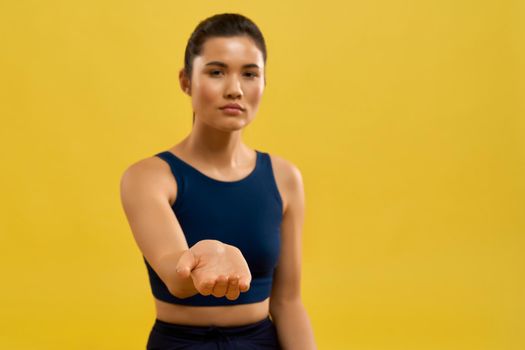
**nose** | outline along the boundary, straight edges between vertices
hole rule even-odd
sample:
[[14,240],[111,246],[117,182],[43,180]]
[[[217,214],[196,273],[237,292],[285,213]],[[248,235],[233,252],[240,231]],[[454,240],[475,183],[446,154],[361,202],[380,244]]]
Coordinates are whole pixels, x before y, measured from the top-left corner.
[[243,96],[242,87],[239,81],[236,77],[231,77],[227,82],[226,84],[225,91],[226,98],[231,99],[239,98]]

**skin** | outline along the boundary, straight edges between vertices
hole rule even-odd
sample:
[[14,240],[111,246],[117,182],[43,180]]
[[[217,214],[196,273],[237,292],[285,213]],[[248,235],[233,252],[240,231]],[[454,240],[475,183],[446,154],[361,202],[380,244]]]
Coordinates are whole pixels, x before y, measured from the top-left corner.
[[[245,177],[254,169],[256,153],[242,142],[242,130],[254,120],[266,85],[263,55],[248,36],[210,38],[205,42],[200,56],[194,57],[192,77],[186,77],[182,68],[179,74],[180,87],[191,99],[195,120],[191,133],[180,142],[168,150],[209,177],[223,181],[235,181]],[[149,157],[131,165],[125,172],[121,180],[121,198],[132,232],[141,251],[174,295],[185,297],[198,293],[235,300],[240,294],[249,290],[251,274],[242,254],[237,248],[215,240],[201,241],[189,248],[181,228],[171,209],[177,195],[177,184],[167,164],[157,157]],[[172,323],[205,326],[239,326],[259,321],[270,315],[277,328],[280,342],[284,349],[316,349],[313,331],[300,295],[301,257],[301,239],[305,205],[302,175],[298,168],[290,162],[276,155],[271,155],[272,166],[278,189],[283,201],[283,219],[281,227],[281,250],[270,297],[261,302],[228,306],[198,307],[173,304],[154,299],[157,319]],[[219,108],[227,103],[238,103],[245,109],[241,115],[233,116],[226,114]],[[207,64],[214,61],[222,62],[225,66]],[[258,67],[243,67],[248,63]]]

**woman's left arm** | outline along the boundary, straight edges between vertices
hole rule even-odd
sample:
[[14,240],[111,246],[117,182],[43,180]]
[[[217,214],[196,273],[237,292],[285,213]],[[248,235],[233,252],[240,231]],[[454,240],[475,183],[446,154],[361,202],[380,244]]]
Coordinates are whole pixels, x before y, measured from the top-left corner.
[[284,187],[282,191],[286,193],[287,203],[281,225],[281,245],[279,261],[274,274],[274,278],[270,300],[270,313],[277,330],[280,343],[284,350],[306,350],[317,349],[314,338],[313,328],[301,299],[300,283],[301,285],[302,228],[304,220],[305,202],[304,187],[301,172],[291,163],[284,161],[283,167]]

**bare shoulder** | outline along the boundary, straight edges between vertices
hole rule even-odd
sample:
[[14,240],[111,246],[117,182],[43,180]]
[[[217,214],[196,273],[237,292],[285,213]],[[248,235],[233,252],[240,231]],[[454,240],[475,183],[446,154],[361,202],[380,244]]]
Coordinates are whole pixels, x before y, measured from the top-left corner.
[[287,209],[289,201],[299,192],[303,192],[303,178],[300,169],[292,162],[278,155],[272,154],[270,156],[273,170],[279,191],[283,200],[284,212]]
[[121,194],[124,195],[126,191],[135,191],[144,190],[168,196],[171,205],[173,203],[176,197],[177,189],[177,185],[169,166],[165,161],[156,156],[152,156],[138,160],[127,167],[122,174],[120,182],[121,190]]

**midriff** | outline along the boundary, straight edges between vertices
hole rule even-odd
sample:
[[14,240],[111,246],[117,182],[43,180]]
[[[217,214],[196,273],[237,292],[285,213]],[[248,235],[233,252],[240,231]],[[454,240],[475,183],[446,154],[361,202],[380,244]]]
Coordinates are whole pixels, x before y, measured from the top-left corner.
[[184,325],[207,326],[239,326],[257,322],[262,320],[269,315],[269,298],[256,303],[222,306],[191,306],[168,303],[155,298],[154,297],[156,309],[157,319],[167,322]]

